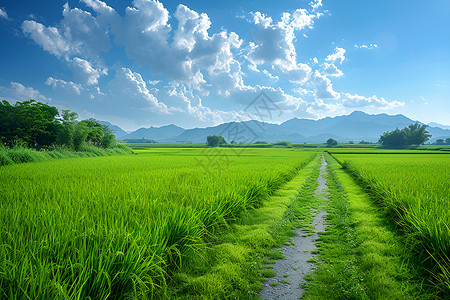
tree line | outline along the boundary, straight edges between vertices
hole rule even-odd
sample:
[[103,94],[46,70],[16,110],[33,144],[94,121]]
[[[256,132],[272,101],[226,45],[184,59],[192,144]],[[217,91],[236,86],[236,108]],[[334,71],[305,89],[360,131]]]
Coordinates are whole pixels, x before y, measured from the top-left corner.
[[21,102],[17,102],[13,105],[5,100],[0,102],[0,141],[4,146],[11,147],[18,145],[36,149],[38,150],[58,146],[63,146],[79,152],[85,144],[103,148],[110,148],[116,145],[115,137],[109,128],[99,123],[92,119],[77,121],[78,114],[67,110],[62,110],[61,115],[57,108],[34,100],[30,100]]

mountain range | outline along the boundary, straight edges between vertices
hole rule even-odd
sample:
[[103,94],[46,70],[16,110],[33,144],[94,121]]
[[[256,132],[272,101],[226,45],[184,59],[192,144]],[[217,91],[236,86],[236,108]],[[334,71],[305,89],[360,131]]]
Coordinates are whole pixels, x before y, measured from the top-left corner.
[[[270,143],[282,141],[288,141],[292,143],[325,143],[330,137],[341,143],[347,143],[351,140],[355,142],[363,141],[376,142],[383,133],[398,128],[403,128],[414,123],[424,123],[412,120],[403,115],[391,115],[383,114],[371,115],[357,110],[348,115],[329,117],[317,120],[293,118],[280,124],[267,123],[254,120],[239,122],[230,122],[211,127],[202,128],[184,129],[175,125],[170,125],[159,127],[141,128],[128,134],[118,126],[103,121],[99,123],[109,126],[118,139],[139,139],[143,138],[155,140],[161,143],[204,143],[208,135],[222,135],[227,142],[253,143],[257,141],[264,141]],[[432,136],[430,143],[437,139],[450,137],[450,127],[431,122],[427,129]]]

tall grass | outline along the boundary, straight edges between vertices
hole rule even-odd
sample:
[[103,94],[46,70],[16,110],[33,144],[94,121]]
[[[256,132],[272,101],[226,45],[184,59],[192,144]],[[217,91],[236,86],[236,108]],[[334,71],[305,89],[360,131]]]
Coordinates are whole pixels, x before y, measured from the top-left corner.
[[59,147],[53,150],[39,151],[19,146],[9,149],[0,147],[0,166],[22,163],[33,162],[40,162],[55,159],[83,157],[105,156],[125,154],[132,154],[132,150],[126,146],[118,145],[117,147],[104,149],[92,146],[85,145],[78,151],[74,151],[64,147]]
[[294,175],[297,171],[314,157],[315,153],[280,149],[249,149],[240,155],[229,149],[219,149],[218,157],[225,156],[229,159],[229,165],[221,167],[213,166],[206,170],[198,162],[203,159],[202,149],[156,149],[139,151],[139,155],[56,160],[35,164],[23,164],[0,167],[0,298],[65,299],[147,298],[164,296],[166,282],[174,270],[183,266],[184,257],[200,255],[205,247],[204,240],[237,218],[247,209],[261,205],[261,201]]
[[445,295],[450,295],[450,229],[450,186],[449,182],[450,166],[450,155],[428,154],[423,155],[411,154],[406,155],[348,154],[333,155],[342,163],[368,187],[374,192],[387,210],[402,227],[405,232],[408,245],[417,252],[427,265],[426,267],[439,285]]

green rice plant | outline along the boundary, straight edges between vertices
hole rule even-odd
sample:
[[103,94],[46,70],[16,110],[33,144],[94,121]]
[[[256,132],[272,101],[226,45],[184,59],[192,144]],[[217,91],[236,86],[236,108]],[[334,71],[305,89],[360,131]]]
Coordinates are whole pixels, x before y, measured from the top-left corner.
[[405,155],[393,154],[334,154],[336,158],[373,193],[389,215],[400,225],[405,234],[405,241],[418,256],[425,261],[424,268],[430,272],[435,282],[445,295],[450,295],[449,280],[450,232],[449,228],[450,224],[450,186],[448,180],[448,174],[450,174],[450,156],[443,154],[411,154]]
[[[279,174],[293,174],[313,158],[316,153],[284,149],[248,149],[238,155],[233,149],[219,149],[214,157],[228,159],[229,163],[223,167],[213,163],[206,167],[198,161],[215,162],[201,149],[154,149],[136,150],[139,155],[91,157],[48,161],[37,163],[8,165],[0,168],[0,298],[60,299],[152,298],[164,297],[167,284],[175,270],[182,268],[187,257],[202,256],[206,248],[205,240],[212,238],[248,210],[262,204],[261,200],[278,187],[271,180]],[[222,273],[232,277],[234,268],[231,263]],[[280,175],[279,185],[288,180],[289,176]],[[98,155],[84,146],[85,155]],[[249,235],[249,242],[256,238]]]

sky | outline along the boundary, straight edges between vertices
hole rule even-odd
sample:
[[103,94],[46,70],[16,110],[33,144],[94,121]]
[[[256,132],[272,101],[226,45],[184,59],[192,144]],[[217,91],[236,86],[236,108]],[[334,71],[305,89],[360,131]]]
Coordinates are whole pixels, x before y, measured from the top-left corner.
[[276,112],[266,115],[264,121],[279,123],[295,117],[315,119],[348,114],[356,110],[372,114],[402,114],[414,120],[450,125],[450,0],[364,0],[235,1],[192,1],[112,0],[108,1],[92,0],[0,0],[0,99],[11,103],[33,99],[56,107],[78,112],[80,119],[93,118],[113,123],[129,131],[144,127],[174,124],[184,128],[207,127],[231,121],[248,120],[256,116],[248,113],[248,107],[263,96]]

